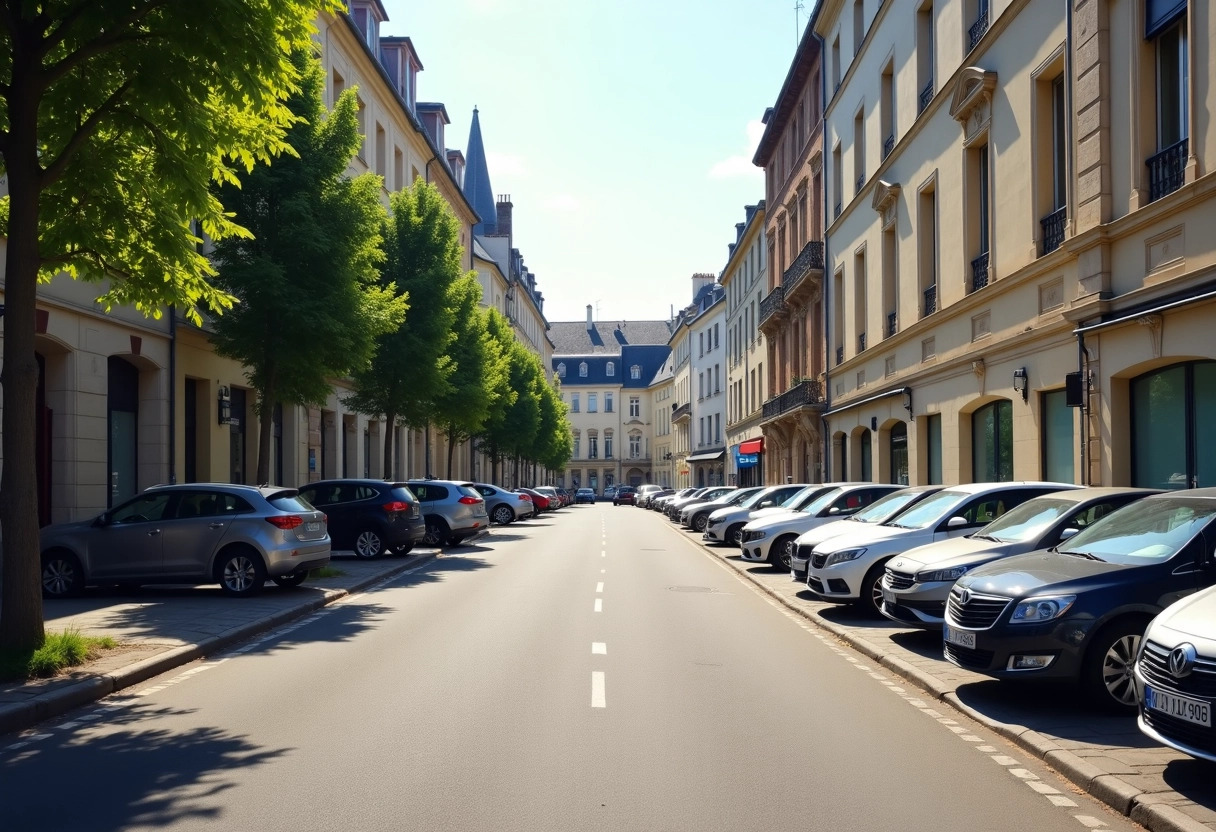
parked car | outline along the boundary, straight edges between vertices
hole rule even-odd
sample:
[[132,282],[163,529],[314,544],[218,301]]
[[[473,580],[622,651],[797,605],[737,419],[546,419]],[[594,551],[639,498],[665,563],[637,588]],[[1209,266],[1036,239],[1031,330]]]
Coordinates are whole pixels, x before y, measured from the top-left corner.
[[661,485],[650,483],[637,486],[637,493],[634,502],[635,506],[645,506],[650,496],[663,490]]
[[763,489],[762,487],[734,488],[710,502],[695,502],[684,507],[681,513],[681,523],[694,531],[704,532],[711,514],[718,509],[739,506],[746,500]]
[[802,484],[787,484],[765,488],[737,505],[716,510],[709,515],[703,535],[703,540],[712,543],[725,543],[732,546],[739,546],[739,536],[743,527],[751,518],[752,512],[774,507],[780,507],[786,502],[798,496],[806,486]]
[[406,483],[371,479],[342,479],[313,482],[299,487],[299,494],[311,505],[325,513],[333,548],[337,550],[353,551],[359,558],[372,558],[391,552],[406,554],[425,537],[425,524],[422,518],[421,505]]
[[742,560],[767,562],[776,568],[790,569],[797,539],[801,534],[811,529],[849,516],[884,496],[900,489],[898,485],[863,483],[841,483],[818,494],[811,502],[796,510],[761,517],[747,523],[741,532],[740,549]]
[[297,489],[208,483],[155,486],[89,520],[46,526],[40,532],[42,593],[50,599],[77,595],[86,585],[163,583],[190,584],[218,582],[225,593],[236,596],[257,595],[268,578],[284,588],[301,585],[311,569],[323,567],[330,562],[331,543],[324,514],[300,498]]
[[489,530],[489,517],[487,513],[485,500],[472,483],[447,480],[428,479],[408,482],[409,486],[422,504],[422,511],[426,526],[425,540],[428,545],[453,547],[485,535]]
[[1125,506],[1055,548],[1003,559],[965,574],[952,588],[942,634],[945,657],[955,665],[997,678],[1075,681],[1098,706],[1127,711],[1137,706],[1132,667],[1150,618],[1180,599],[1216,582],[1216,487],[1152,495]]
[[533,490],[537,491],[544,495],[549,501],[551,510],[555,510],[562,507],[563,505],[560,495],[555,487],[549,486],[534,486]]
[[595,495],[593,490],[589,488],[578,488],[575,493],[575,503],[595,503]]
[[525,487],[515,489],[516,492],[528,495],[531,499],[538,515],[544,512],[555,510],[554,499],[534,489]]
[[613,500],[613,505],[618,506],[623,504],[628,505],[633,505],[635,501],[636,491],[634,487],[623,485],[617,488],[616,494]]
[[941,490],[944,486],[936,485],[903,488],[880,499],[871,505],[846,518],[819,526],[804,533],[797,538],[791,565],[791,575],[793,580],[803,584],[806,580],[808,567],[814,547],[836,536],[849,533],[860,528],[857,523],[869,525],[880,524],[892,519],[926,497]]
[[[683,503],[676,512],[675,520],[682,526],[691,528],[690,522],[693,515],[703,507],[713,504],[718,508],[723,507],[730,498],[740,490],[734,486],[721,486],[706,492],[694,499]],[[737,505],[737,502],[733,502],[729,505]]]
[[571,505],[574,501],[574,497],[571,492],[561,487],[557,487],[556,490],[559,496],[560,502],[563,507]]
[[478,483],[473,486],[486,501],[486,511],[491,521],[500,525],[504,525],[519,519],[524,519],[535,514],[536,510],[533,501],[529,495],[511,491],[489,484]]
[[652,499],[650,509],[661,512],[665,512],[666,506],[673,500],[678,498],[690,496],[700,489],[694,488],[682,488],[662,497]]
[[613,485],[605,487],[602,493],[604,499],[609,500],[614,499],[617,490],[617,486]]
[[1037,482],[966,483],[939,491],[888,522],[860,529],[832,539],[815,547],[808,570],[807,588],[821,600],[843,603],[858,603],[868,612],[877,616],[882,599],[882,582],[887,561],[911,548],[972,533],[1022,503],[1044,494],[1076,487],[1068,484]]
[[716,486],[699,489],[687,497],[674,500],[668,503],[665,509],[665,513],[672,522],[680,522],[681,514],[684,508],[688,506],[710,502],[735,490],[732,486]]
[[999,559],[1054,546],[1074,535],[1126,504],[1158,492],[1146,489],[1110,488],[1083,488],[1056,492],[1027,501],[974,533],[963,537],[910,549],[888,563],[882,583],[882,614],[899,623],[924,629],[941,629],[950,590],[955,582],[970,570]]
[[635,505],[652,510],[654,501],[662,497],[670,496],[675,493],[673,489],[663,487],[658,490],[648,492],[642,496],[639,500],[635,501]]
[[1216,762],[1216,731],[1213,727],[1212,715],[1216,702],[1216,586],[1189,596],[1170,605],[1152,620],[1142,638],[1134,671],[1139,711],[1138,725],[1141,731],[1156,741],[1196,758]]

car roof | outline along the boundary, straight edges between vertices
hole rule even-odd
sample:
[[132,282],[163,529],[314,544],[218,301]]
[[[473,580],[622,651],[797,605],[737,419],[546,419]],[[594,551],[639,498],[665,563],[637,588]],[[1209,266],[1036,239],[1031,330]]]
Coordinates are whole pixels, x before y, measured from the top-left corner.
[[255,492],[266,498],[282,495],[286,493],[297,494],[299,489],[291,486],[283,486],[267,485],[257,486],[229,483],[207,482],[192,482],[190,483],[182,483],[160,484],[148,487],[143,491],[185,491],[203,488],[234,493],[246,493]]
[[992,490],[1004,490],[1023,487],[1049,487],[1058,489],[1062,491],[1069,490],[1076,490],[1080,487],[1074,484],[1044,481],[1010,481],[1008,482],[995,482],[967,483],[956,485],[944,486],[942,490],[960,493],[977,494]]
[[1208,487],[1204,488],[1183,489],[1163,491],[1151,496],[1158,499],[1173,497],[1183,497],[1207,500],[1216,500],[1216,487]]
[[1159,489],[1153,489],[1105,486],[1103,487],[1084,487],[1064,490],[1056,493],[1042,495],[1042,498],[1051,498],[1078,503],[1107,498],[1123,496],[1134,496],[1145,497],[1157,494],[1164,493]]

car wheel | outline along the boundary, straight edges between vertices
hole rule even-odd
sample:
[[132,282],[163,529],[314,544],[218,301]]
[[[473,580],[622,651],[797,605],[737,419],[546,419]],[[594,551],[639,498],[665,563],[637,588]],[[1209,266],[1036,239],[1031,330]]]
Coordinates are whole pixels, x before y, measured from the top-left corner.
[[359,533],[355,541],[354,551],[359,558],[368,559],[374,558],[384,553],[384,545],[383,540],[377,531],[369,528]]
[[409,554],[412,550],[414,544],[405,544],[398,547],[395,551],[395,555],[403,556]]
[[725,540],[727,544],[733,547],[738,547],[741,543],[741,535],[744,524],[740,523],[728,528],[725,534]]
[[299,586],[308,578],[308,570],[300,570],[286,575],[274,577],[272,580],[279,586],[285,588],[294,588]]
[[880,609],[882,604],[882,581],[885,571],[885,560],[870,568],[863,579],[860,590],[859,606],[867,614],[874,617],[881,617]]
[[260,556],[251,549],[241,547],[228,550],[221,554],[216,574],[223,591],[231,596],[246,597],[258,594],[262,589],[266,579],[266,570]]
[[426,533],[423,541],[430,547],[440,547],[448,535],[448,529],[443,520],[436,518],[431,518],[426,520]]
[[700,532],[704,532],[708,523],[708,514],[700,513],[695,516],[692,521],[692,526],[695,531]]
[[512,509],[504,503],[494,508],[492,520],[500,525],[507,525],[515,519],[515,515]]
[[78,594],[84,589],[84,575],[79,560],[72,553],[65,550],[54,550],[42,555],[42,589],[44,597],[53,598],[65,598]]
[[1137,707],[1137,697],[1133,682],[1132,669],[1147,622],[1141,619],[1127,618],[1113,622],[1102,629],[1091,640],[1082,669],[1081,684],[1086,695],[1093,703],[1104,710],[1130,712]]
[[775,568],[786,570],[791,569],[791,563],[796,547],[796,535],[787,535],[777,539],[770,548],[769,563]]

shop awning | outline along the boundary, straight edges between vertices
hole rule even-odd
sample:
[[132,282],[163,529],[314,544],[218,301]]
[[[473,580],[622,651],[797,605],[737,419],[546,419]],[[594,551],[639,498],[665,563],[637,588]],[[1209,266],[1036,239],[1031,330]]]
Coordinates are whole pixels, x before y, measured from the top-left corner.
[[756,439],[745,441],[739,445],[738,452],[740,454],[748,455],[762,453],[764,449],[763,446],[764,441],[762,437]]
[[686,462],[691,463],[706,462],[720,460],[724,454],[724,450],[719,450],[714,452],[710,452],[692,455],[686,458]]

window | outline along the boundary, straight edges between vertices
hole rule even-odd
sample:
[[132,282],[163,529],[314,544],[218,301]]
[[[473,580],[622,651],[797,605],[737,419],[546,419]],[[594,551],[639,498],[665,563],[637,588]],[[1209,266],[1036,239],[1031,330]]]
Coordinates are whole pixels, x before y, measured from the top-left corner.
[[579,376],[584,378],[587,377],[588,371],[588,366],[586,362],[581,362],[579,366]]
[[613,393],[609,392],[605,392],[605,412],[609,413],[613,412]]
[[864,12],[864,7],[863,0],[854,0],[853,8],[854,28],[854,57],[860,52],[865,37]]
[[1135,486],[1173,489],[1216,485],[1216,437],[1204,427],[1203,416],[1211,414],[1216,406],[1216,362],[1205,361],[1176,365],[1141,376],[1131,381],[1132,451],[1132,479]]
[[832,93],[827,97],[831,98],[840,87],[842,71],[841,60],[840,39],[838,34],[832,41],[831,50],[832,78]]
[[894,69],[893,60],[888,62],[882,73],[881,80],[880,103],[880,130],[883,143],[881,157],[884,161],[892,151],[895,143],[895,98]]
[[610,435],[606,435],[604,439],[604,457],[611,460],[613,453],[613,437]]
[[969,191],[975,200],[976,210],[968,213],[974,225],[969,233],[972,249],[976,253],[971,262],[971,284],[970,291],[976,291],[987,286],[989,278],[989,237],[991,204],[989,186],[989,151],[986,144],[968,151],[968,174],[971,180]]
[[863,429],[859,438],[860,462],[860,468],[859,481],[868,482],[872,481],[872,432],[868,429]]
[[639,365],[633,365],[630,370],[631,380],[640,380],[641,376],[641,369]]
[[705,334],[703,331],[699,333],[699,355],[703,356],[705,352]]
[[855,194],[859,194],[864,186],[866,177],[865,172],[865,146],[864,123],[864,112],[860,110],[854,116],[854,160]]
[[587,413],[595,413],[598,409],[597,393],[587,393]]
[[636,459],[641,457],[641,436],[636,434],[631,434],[629,438],[629,448],[630,458]]
[[571,413],[580,413],[580,394],[576,392],[571,394]]
[[855,254],[855,264],[853,306],[855,318],[854,327],[857,334],[857,343],[856,350],[858,354],[864,351],[867,347],[867,296],[865,255],[864,250]]
[[702,447],[705,443],[705,417],[699,417],[699,436],[698,445]]
[[721,414],[714,414],[714,444],[716,445],[721,442]]
[[716,364],[714,368],[714,393],[718,395],[721,391],[721,386],[720,365]]
[[640,398],[636,396],[631,396],[629,402],[629,416],[632,418],[640,418]]
[[842,153],[840,145],[836,144],[832,152],[832,192],[834,205],[832,219],[838,218],[842,212],[843,198],[843,172]]
[[1044,479],[1049,481],[1070,483],[1074,481],[1073,430],[1074,419],[1072,409],[1066,405],[1066,394],[1064,390],[1044,392],[1041,397],[1042,409],[1042,445],[1043,463],[1042,467]]
[[1041,231],[1039,253],[1045,255],[1059,248],[1063,241],[1065,229],[1069,149],[1067,141],[1068,116],[1062,54],[1056,66],[1051,67],[1055,77],[1037,83],[1035,88],[1037,121],[1036,154],[1033,160],[1038,213]]
[[1013,480],[1012,403],[1008,400],[999,400],[978,409],[972,416],[972,474],[973,482],[1004,482]]
[[1160,1],[1149,4],[1147,17],[1148,37],[1154,41],[1156,56],[1156,88],[1157,110],[1156,114],[1157,152],[1147,161],[1150,181],[1150,200],[1155,200],[1178,189],[1184,183],[1189,131],[1188,118],[1188,49],[1186,3],[1168,3]]
[[715,323],[713,331],[713,348],[715,349],[719,348],[720,344],[720,324]]
[[922,295],[921,318],[935,313],[939,307],[938,289],[936,277],[936,268],[938,260],[936,226],[936,194],[932,186],[920,192],[918,196],[918,222],[916,231],[918,251],[918,282]]
[[562,362],[557,365],[557,373],[559,378],[565,378],[566,374],[566,366],[564,362]]
[[907,427],[905,423],[901,422],[892,427],[889,434],[890,483],[902,485],[909,485],[908,444]]
[[898,310],[897,251],[896,229],[892,226],[882,231],[882,312],[886,315],[883,324],[883,333],[885,337],[894,336],[898,331],[897,308]]
[[932,100],[935,92],[934,81],[934,13],[932,0],[928,0],[919,7],[916,18],[917,34],[916,56],[917,60],[918,102],[918,113],[923,112]]
[[593,459],[598,458],[598,437],[593,435],[589,437],[589,449],[588,458]]
[[927,454],[928,484],[943,484],[942,441],[942,418],[940,414],[935,414],[925,418]]
[[609,361],[606,365],[606,375],[609,377],[613,377],[615,374],[615,367],[614,362]]

